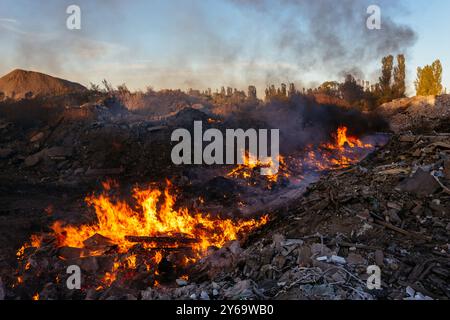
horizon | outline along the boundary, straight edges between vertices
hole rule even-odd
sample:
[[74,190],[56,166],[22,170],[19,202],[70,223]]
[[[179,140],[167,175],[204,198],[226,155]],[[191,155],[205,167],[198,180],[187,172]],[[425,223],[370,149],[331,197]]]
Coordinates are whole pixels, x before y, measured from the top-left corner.
[[[147,2],[136,0],[130,5],[117,2],[90,2],[82,0],[76,2],[81,8],[81,30],[66,29],[67,7],[72,1],[48,1],[44,4],[36,4],[29,0],[17,1],[5,0],[0,6],[0,46],[5,56],[0,62],[0,73],[4,75],[16,69],[36,71],[78,83],[88,87],[90,83],[100,83],[104,78],[116,86],[124,83],[132,90],[144,90],[148,85],[156,89],[217,89],[225,85],[245,91],[249,85],[256,85],[259,98],[269,84],[295,83],[298,88],[316,87],[327,80],[342,81],[345,73],[352,73],[356,78],[376,83],[381,67],[381,59],[384,55],[405,53],[406,57],[408,95],[414,95],[414,82],[417,67],[432,63],[436,59],[440,59],[443,66],[443,87],[450,87],[450,62],[444,54],[450,50],[450,44],[444,41],[444,31],[449,29],[450,23],[438,17],[450,9],[450,4],[439,1],[399,1],[394,4],[379,0],[382,16],[382,29],[367,31],[362,23],[368,16],[365,10],[371,1],[350,1],[330,8],[331,1],[322,1],[318,4],[311,4],[304,1],[287,0],[283,2],[259,1],[210,0],[206,2],[194,1],[187,3],[176,0],[169,4],[162,1]],[[277,6],[270,13],[267,6]],[[317,19],[323,20],[323,24],[316,24]],[[349,11],[349,4],[356,8]]]

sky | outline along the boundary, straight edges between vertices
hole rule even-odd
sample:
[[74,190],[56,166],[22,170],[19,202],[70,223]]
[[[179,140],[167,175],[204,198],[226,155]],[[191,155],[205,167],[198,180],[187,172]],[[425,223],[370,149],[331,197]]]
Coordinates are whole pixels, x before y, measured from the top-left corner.
[[[443,84],[450,89],[450,43],[449,39],[450,21],[447,16],[450,11],[450,1],[438,0],[341,0],[337,1],[325,0],[308,1],[302,0],[90,0],[0,0],[0,74],[5,74],[16,68],[39,71],[87,85],[107,79],[114,85],[125,83],[130,89],[161,88],[202,89],[229,86],[245,89],[251,84],[256,85],[260,94],[267,85],[293,82],[299,87],[316,86],[327,80],[342,80],[345,74],[351,72],[358,78],[375,82],[379,75],[381,56],[404,53],[407,59],[409,94],[414,94],[413,83],[417,67],[432,63],[437,57],[441,60],[444,70]],[[66,10],[69,5],[78,5],[81,9],[81,30],[68,30],[66,26],[67,15]],[[381,8],[381,30],[368,30],[366,26],[367,7],[374,4]]]

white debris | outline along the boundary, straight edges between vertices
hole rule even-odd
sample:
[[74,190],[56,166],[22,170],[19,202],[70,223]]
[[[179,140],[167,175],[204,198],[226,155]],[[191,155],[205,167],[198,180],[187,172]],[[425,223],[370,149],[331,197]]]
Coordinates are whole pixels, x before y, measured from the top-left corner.
[[207,292],[206,291],[202,291],[200,297],[201,300],[210,300],[210,298]]
[[415,290],[409,286],[407,287],[406,288],[406,294],[410,297],[414,297],[415,295]]
[[328,257],[326,256],[319,256],[321,257],[317,257],[316,260],[319,261],[324,262],[322,261],[327,261],[328,259]]
[[339,264],[346,264],[346,259],[343,257],[338,256],[336,255],[332,255],[331,258],[331,262]]

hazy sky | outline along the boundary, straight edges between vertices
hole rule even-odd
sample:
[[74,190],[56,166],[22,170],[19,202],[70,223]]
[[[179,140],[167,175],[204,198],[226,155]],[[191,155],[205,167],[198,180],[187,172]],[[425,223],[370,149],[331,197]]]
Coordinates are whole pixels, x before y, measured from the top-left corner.
[[[346,72],[352,72],[363,79],[375,81],[378,77],[379,59],[386,54],[406,53],[407,57],[408,79],[411,93],[417,66],[431,63],[436,58],[441,59],[444,67],[444,87],[450,87],[450,18],[450,1],[436,0],[400,0],[396,1],[342,0],[337,1],[319,0],[136,0],[125,1],[113,0],[0,0],[0,75],[17,68],[35,70],[87,84],[91,82],[99,83],[104,77],[116,85],[123,83],[134,89],[150,86],[157,88],[215,88],[226,85],[244,88],[249,84],[255,84],[260,90],[270,83],[293,82],[300,86],[320,83],[326,80],[340,80]],[[382,30],[367,30],[365,23],[367,16],[366,9],[371,4],[378,4],[382,11]],[[66,8],[72,4],[80,5],[82,11],[81,30],[67,30],[66,25]]]

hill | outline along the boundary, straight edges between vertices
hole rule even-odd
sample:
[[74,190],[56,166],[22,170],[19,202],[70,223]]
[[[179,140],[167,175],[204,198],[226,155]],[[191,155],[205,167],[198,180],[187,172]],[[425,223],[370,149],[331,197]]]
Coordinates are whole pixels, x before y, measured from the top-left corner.
[[77,92],[81,92],[87,90],[85,87],[80,84],[54,77],[38,72],[17,69],[0,78],[0,99],[1,96],[17,100],[39,96],[56,95],[60,95]]

